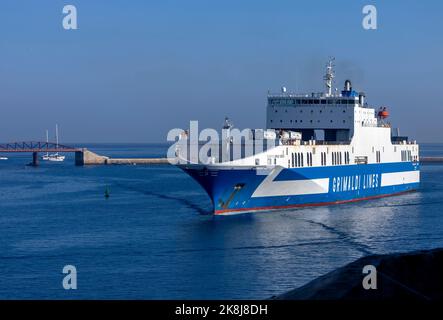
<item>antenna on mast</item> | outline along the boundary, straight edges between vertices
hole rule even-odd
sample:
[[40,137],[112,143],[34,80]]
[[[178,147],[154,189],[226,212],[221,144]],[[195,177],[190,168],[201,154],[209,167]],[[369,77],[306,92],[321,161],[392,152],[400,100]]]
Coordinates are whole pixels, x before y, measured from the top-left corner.
[[326,96],[332,96],[332,85],[333,79],[335,76],[333,70],[333,66],[334,68],[333,62],[335,59],[334,57],[330,57],[327,65],[326,66],[326,73],[324,77],[326,89]]

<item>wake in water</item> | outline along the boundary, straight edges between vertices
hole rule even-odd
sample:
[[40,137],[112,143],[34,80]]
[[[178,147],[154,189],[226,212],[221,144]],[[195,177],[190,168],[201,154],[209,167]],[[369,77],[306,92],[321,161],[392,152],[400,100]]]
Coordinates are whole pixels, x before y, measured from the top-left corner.
[[120,183],[116,183],[116,185],[123,189],[124,189],[140,193],[145,195],[157,197],[162,199],[169,200],[177,201],[189,208],[194,210],[201,215],[212,215],[212,210],[208,210],[207,208],[202,207],[186,198],[180,197],[172,194],[160,193],[155,192],[147,190],[141,187],[136,187]]

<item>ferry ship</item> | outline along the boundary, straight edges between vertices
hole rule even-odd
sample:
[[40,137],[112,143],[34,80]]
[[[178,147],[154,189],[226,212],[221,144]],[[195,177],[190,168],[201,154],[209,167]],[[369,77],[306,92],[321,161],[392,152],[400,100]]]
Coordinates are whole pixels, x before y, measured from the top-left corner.
[[[229,150],[233,146],[229,134],[231,126],[227,121],[225,127],[229,135],[222,142],[222,153],[228,153],[228,159],[224,161],[222,157],[204,163],[188,160],[177,165],[199,183],[207,193],[212,201],[214,214],[231,214],[267,210],[279,210],[299,207],[327,205],[372,199],[404,193],[417,189],[420,182],[419,145],[414,141],[409,141],[408,137],[400,136],[398,130],[394,130],[387,120],[389,113],[387,107],[379,108],[371,107],[366,101],[365,93],[354,91],[350,80],[346,80],[342,91],[332,90],[334,76],[333,65],[333,58],[326,64],[325,91],[320,93],[300,94],[288,92],[284,86],[278,94],[267,93],[267,124],[266,129],[252,131],[253,139],[271,140],[276,142],[275,146],[250,155],[232,159]],[[181,156],[177,150],[177,157]]]

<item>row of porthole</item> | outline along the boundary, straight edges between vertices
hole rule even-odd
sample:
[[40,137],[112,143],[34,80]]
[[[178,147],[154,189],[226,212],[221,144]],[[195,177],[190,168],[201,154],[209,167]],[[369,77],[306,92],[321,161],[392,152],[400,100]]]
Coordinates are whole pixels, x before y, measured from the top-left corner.
[[[288,162],[288,165],[292,167],[304,167],[303,153],[292,153],[291,158]],[[342,165],[342,152],[331,152],[331,165]],[[306,152],[307,162],[307,166],[313,166],[313,157],[312,152]],[[326,152],[320,152],[321,160],[321,165],[323,166],[327,165],[327,159]],[[350,164],[350,153],[347,151],[343,152],[344,158],[344,164]]]
[[[304,164],[303,153],[292,153],[291,158],[291,160],[288,160],[288,165],[292,166],[293,167],[304,167]],[[307,166],[313,166],[313,157],[312,152],[307,152],[306,154],[307,162]]]
[[[317,123],[319,123],[322,121],[318,120],[317,119]],[[280,123],[283,123],[283,120],[280,120]],[[293,120],[290,120],[290,123],[293,123]],[[298,120],[295,120],[295,123],[298,123]],[[313,123],[313,120],[310,120],[310,123]],[[333,120],[330,120],[330,123],[333,123]],[[343,120],[343,123],[346,123],[346,120]],[[271,118],[270,122],[273,123],[273,121]],[[300,123],[304,122],[302,121],[304,120],[300,120]]]
[[401,161],[412,161],[412,152],[409,150],[402,150],[401,153]]
[[[276,113],[278,113],[278,110],[276,109],[273,111]],[[341,111],[344,113],[346,113],[346,110],[344,109]],[[314,113],[314,110],[310,110],[311,113]],[[289,110],[285,109],[285,113],[289,112],[287,111]],[[300,110],[300,113],[303,113],[303,110]],[[319,113],[322,113],[322,110],[319,110]],[[330,113],[333,113],[333,110],[330,110]]]
[[[342,152],[332,152],[331,156],[332,160],[332,165],[341,165],[342,163]],[[344,153],[344,164],[349,164],[350,162],[350,155],[348,151],[347,151],[345,152]]]

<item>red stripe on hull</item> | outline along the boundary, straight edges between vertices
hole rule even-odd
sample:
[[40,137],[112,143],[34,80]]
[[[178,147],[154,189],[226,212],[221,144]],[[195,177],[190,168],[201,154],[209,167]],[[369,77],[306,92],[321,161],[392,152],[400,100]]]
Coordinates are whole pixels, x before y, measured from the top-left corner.
[[251,208],[239,208],[231,209],[215,210],[214,214],[218,215],[222,215],[228,213],[235,213],[248,212],[263,211],[283,209],[287,209],[303,207],[314,207],[332,205],[347,203],[362,201],[381,198],[399,195],[408,193],[416,191],[414,188],[413,190],[409,190],[390,194],[377,195],[368,197],[360,198],[345,200],[340,200],[331,202],[311,203],[290,205],[272,206],[261,207]]

